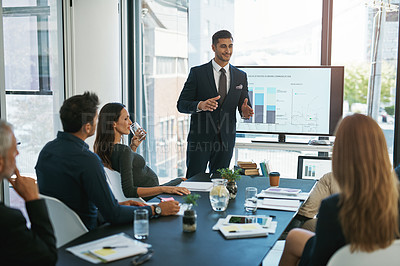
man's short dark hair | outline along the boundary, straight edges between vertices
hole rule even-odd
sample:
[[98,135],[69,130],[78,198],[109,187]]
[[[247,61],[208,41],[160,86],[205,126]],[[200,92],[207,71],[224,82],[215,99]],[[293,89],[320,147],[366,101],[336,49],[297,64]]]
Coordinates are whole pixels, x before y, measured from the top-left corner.
[[225,30],[221,30],[217,32],[212,36],[212,43],[215,47],[217,44],[219,39],[223,39],[230,38],[233,42],[233,38],[232,35],[229,31]]
[[94,93],[86,92],[82,95],[77,95],[73,96],[66,100],[64,102],[60,109],[60,116],[63,126],[64,132],[71,133],[75,133],[79,131],[82,127],[84,125],[88,123],[92,124],[98,108],[99,102],[98,96]]

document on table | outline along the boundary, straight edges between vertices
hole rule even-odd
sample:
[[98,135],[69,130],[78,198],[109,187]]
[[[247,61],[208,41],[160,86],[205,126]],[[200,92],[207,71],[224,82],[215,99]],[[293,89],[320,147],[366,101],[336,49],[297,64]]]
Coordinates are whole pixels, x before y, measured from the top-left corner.
[[80,258],[95,264],[108,262],[113,261],[124,258],[141,254],[147,253],[149,245],[133,239],[124,233],[117,234],[107,237],[65,249]]
[[263,209],[286,210],[284,211],[296,211],[299,209],[300,205],[300,201],[298,200],[275,199],[273,199],[265,198],[263,199],[258,199],[257,202],[257,207]]
[[309,196],[310,193],[303,192],[299,193],[296,195],[278,194],[274,193],[269,193],[264,190],[262,190],[257,196],[260,198],[267,198],[286,199],[290,199],[303,200],[307,200]]
[[243,238],[260,237],[267,236],[268,234],[267,230],[266,230],[260,225],[256,223],[252,223],[254,224],[237,224],[221,225],[219,228],[220,231],[224,236],[227,239]]
[[265,192],[270,193],[281,194],[292,195],[296,195],[301,192],[301,189],[286,188],[276,187],[270,187],[266,189]]
[[[278,221],[270,221],[272,222],[268,225],[270,226],[262,226],[262,227],[265,231],[265,232],[273,234],[275,233],[277,226]],[[212,230],[217,231],[215,230],[220,230],[220,226],[221,227],[225,225],[233,225],[228,223],[227,217],[225,218],[219,218],[219,219],[216,224],[212,227]]]
[[191,191],[202,192],[208,192],[212,190],[213,184],[212,182],[196,182],[184,181],[178,186],[183,187],[184,187]]

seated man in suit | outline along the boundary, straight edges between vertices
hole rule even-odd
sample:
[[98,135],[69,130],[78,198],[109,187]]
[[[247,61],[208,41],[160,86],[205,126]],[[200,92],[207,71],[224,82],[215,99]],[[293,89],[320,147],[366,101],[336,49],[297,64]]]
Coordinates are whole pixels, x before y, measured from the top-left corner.
[[40,153],[36,167],[39,189],[42,194],[54,197],[62,201],[79,215],[86,227],[91,230],[97,227],[98,210],[106,222],[116,224],[132,222],[133,218],[133,211],[138,208],[146,208],[149,212],[149,216],[156,217],[160,215],[171,215],[179,212],[179,203],[175,201],[163,202],[155,206],[142,206],[145,204],[133,201],[117,202],[106,180],[103,164],[98,156],[89,150],[88,146],[85,142],[86,138],[94,135],[97,122],[97,111],[99,102],[96,94],[86,92],[82,95],[76,95],[64,101],[60,111],[60,116],[64,132],[58,132],[56,139],[46,144]]
[[[17,168],[15,159],[18,154],[17,143],[10,124],[0,119],[0,180],[8,179],[13,186],[15,191],[24,199],[27,211],[31,224],[31,229],[27,228],[25,219],[20,210],[7,207],[0,201],[0,259],[0,265],[55,265],[57,258],[56,242],[53,230],[44,200],[39,198],[38,189],[34,179],[27,177],[21,176]],[[15,173],[16,179],[9,178]]]

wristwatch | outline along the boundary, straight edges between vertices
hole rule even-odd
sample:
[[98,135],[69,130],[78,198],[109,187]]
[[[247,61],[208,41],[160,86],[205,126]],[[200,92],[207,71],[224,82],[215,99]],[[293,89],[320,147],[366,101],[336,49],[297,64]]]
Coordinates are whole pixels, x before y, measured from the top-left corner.
[[161,215],[162,210],[160,206],[158,205],[154,205],[154,211],[155,213],[154,217],[157,218]]

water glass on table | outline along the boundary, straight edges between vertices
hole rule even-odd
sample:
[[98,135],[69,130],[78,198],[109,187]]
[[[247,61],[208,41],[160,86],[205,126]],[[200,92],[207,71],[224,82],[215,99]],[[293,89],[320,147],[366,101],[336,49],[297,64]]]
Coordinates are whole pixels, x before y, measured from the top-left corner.
[[138,210],[134,210],[134,223],[133,227],[134,231],[134,237],[139,240],[147,239],[147,238],[149,234],[149,222],[148,217],[149,219],[148,210],[146,209],[136,209]]
[[246,187],[245,196],[245,208],[246,212],[256,212],[257,208],[257,188],[255,187]]

